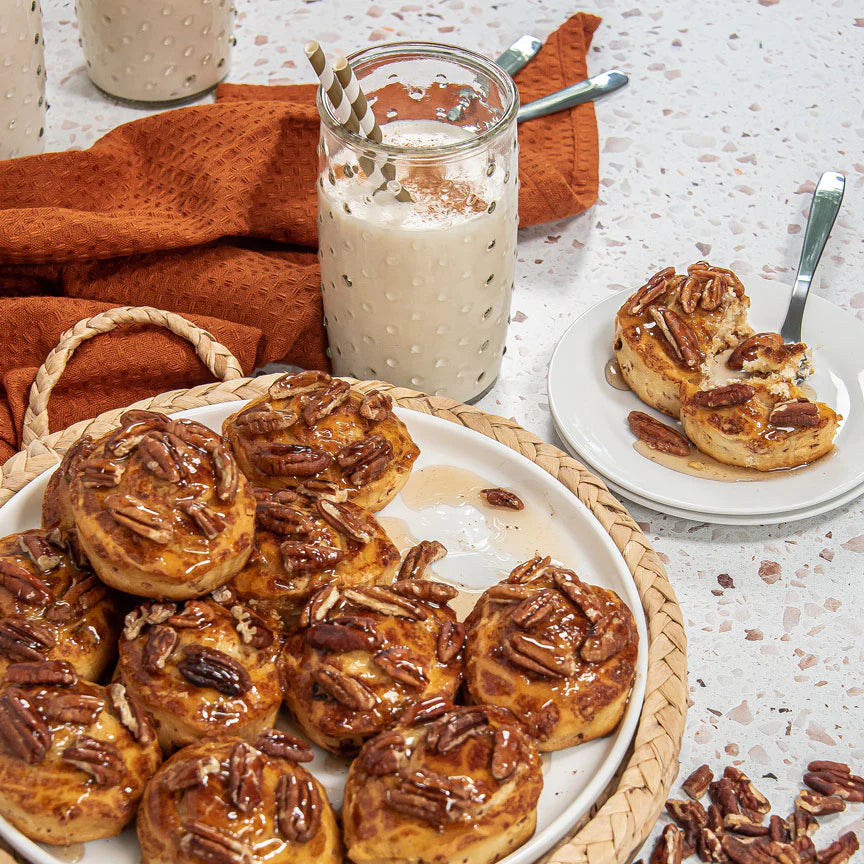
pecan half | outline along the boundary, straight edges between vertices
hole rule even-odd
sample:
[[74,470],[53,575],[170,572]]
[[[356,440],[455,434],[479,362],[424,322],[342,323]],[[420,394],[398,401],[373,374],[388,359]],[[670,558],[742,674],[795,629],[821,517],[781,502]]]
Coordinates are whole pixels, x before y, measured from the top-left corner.
[[393,401],[391,396],[376,389],[374,389],[365,394],[359,407],[360,416],[374,422],[379,422],[388,418],[392,412]]
[[340,594],[338,588],[332,584],[319,589],[312,597],[301,613],[299,625],[307,627],[314,623],[326,620],[330,610],[340,601]]
[[122,753],[113,743],[82,735],[78,737],[74,745],[63,749],[61,756],[63,761],[91,775],[96,784],[102,786],[113,786],[119,784],[125,771],[125,763]]
[[816,859],[820,864],[843,864],[851,858],[859,848],[859,842],[856,834],[850,831],[843,834],[829,846],[824,849],[817,852]]
[[124,685],[118,682],[114,682],[107,687],[110,703],[121,723],[129,732],[135,740],[142,744],[149,744],[154,738],[152,727],[140,703],[128,694]]
[[703,764],[698,767],[681,783],[683,791],[692,799],[697,800],[707,792],[708,788],[714,777],[713,772],[707,764]]
[[275,399],[288,399],[292,397],[320,389],[331,381],[331,377],[327,373],[316,370],[308,370],[299,373],[287,374],[276,380],[269,388],[269,395]]
[[70,481],[78,474],[81,464],[87,460],[92,454],[95,448],[95,442],[91,435],[85,435],[80,438],[68,448],[62,459],[58,469],[66,481]]
[[43,626],[22,618],[1,618],[0,623],[0,654],[12,662],[35,661],[44,659],[46,654],[56,645],[56,640],[52,632],[47,628]]
[[846,800],[859,803],[864,802],[864,778],[852,774],[849,766],[842,763],[823,761],[813,761],[808,766],[808,772],[804,774],[804,783],[812,789],[824,795],[837,796]]
[[427,579],[416,579],[411,578],[397,580],[388,587],[392,591],[404,597],[444,605],[458,595],[458,590],[451,585]]
[[256,859],[255,853],[250,845],[238,839],[231,833],[225,830],[209,826],[199,822],[193,822],[184,826],[185,832],[180,839],[180,848],[183,853],[191,858],[212,864],[252,864]]
[[799,858],[801,862],[810,862],[815,860],[817,856],[817,851],[811,838],[805,834],[792,840],[792,846],[798,854]]
[[165,433],[151,433],[144,437],[139,444],[137,451],[145,468],[157,478],[172,483],[176,483],[188,473],[176,449],[172,445],[169,435]]
[[546,677],[561,677],[571,675],[575,672],[575,662],[572,656],[563,655],[560,649],[553,643],[547,642],[519,633],[512,633],[502,646],[503,654],[506,659],[515,665],[529,672]]
[[533,593],[529,587],[520,584],[500,583],[489,588],[486,593],[487,598],[493,602],[507,604],[517,604],[532,596]]
[[[259,526],[278,535],[303,534],[311,533],[313,527],[313,522],[307,515],[290,506],[288,502],[276,500],[276,496],[284,493],[271,494],[267,499],[259,499],[256,505],[256,518]],[[259,493],[256,489],[256,499]],[[296,499],[292,492],[292,497]]]
[[374,693],[360,680],[329,664],[324,664],[313,671],[312,676],[318,687],[335,700],[348,708],[360,711],[370,710],[378,700]]
[[124,623],[123,638],[127,640],[132,640],[138,637],[146,625],[164,623],[176,613],[176,604],[170,603],[145,602],[125,615]]
[[452,701],[442,696],[433,696],[409,706],[400,717],[400,722],[410,726],[422,724],[438,719],[454,708]]
[[576,574],[563,568],[555,568],[553,578],[556,586],[567,599],[576,606],[579,610],[592,625],[598,625],[605,616],[604,610],[591,587],[580,580]]
[[383,776],[397,773],[405,764],[407,760],[405,740],[401,733],[395,730],[389,730],[380,734],[365,745],[361,754],[362,766],[366,773],[373,776]]
[[198,599],[194,599],[186,602],[181,610],[172,614],[166,619],[168,624],[178,629],[200,629],[211,623],[215,617],[213,608],[205,601]]
[[436,645],[436,653],[439,661],[444,665],[450,662],[461,652],[465,639],[465,626],[460,622],[447,620],[443,624],[437,638]]
[[108,594],[107,588],[94,574],[72,582],[62,595],[46,612],[46,620],[65,622],[82,615],[102,601]]
[[165,429],[170,421],[166,415],[156,412],[134,409],[124,413],[120,418],[120,427],[116,430],[105,440],[104,450],[120,459],[133,451],[150,431]]
[[717,408],[734,406],[746,403],[755,395],[756,389],[751,385],[740,382],[736,382],[724,386],[695,392],[690,399],[691,403],[701,408]]
[[755,786],[747,775],[742,771],[732,766],[727,766],[724,770],[723,777],[730,780],[733,784],[737,797],[743,810],[763,816],[771,811],[771,807],[769,801]]
[[427,731],[426,742],[428,746],[443,754],[458,747],[468,739],[485,733],[489,727],[488,714],[480,707],[472,707],[441,717],[432,724]]
[[344,488],[332,481],[314,478],[310,478],[297,485],[294,490],[299,495],[309,500],[316,501],[320,499],[330,500],[339,503],[346,501],[349,497],[348,490]]
[[144,669],[151,674],[157,674],[164,669],[167,660],[179,643],[181,637],[172,627],[157,625],[150,630],[147,641],[142,652],[142,664]]
[[346,535],[351,539],[359,543],[364,544],[372,540],[375,535],[375,527],[371,520],[362,517],[361,512],[345,504],[333,502],[325,499],[319,499],[316,503],[316,510],[323,519],[338,531]]
[[484,496],[489,505],[505,509],[510,509],[520,511],[524,509],[524,504],[520,498],[514,493],[508,490],[500,488],[489,488],[480,490],[480,494]]
[[246,741],[239,742],[233,747],[229,761],[228,791],[231,800],[240,812],[248,814],[261,804],[262,798],[262,786],[264,759],[261,753]]
[[704,358],[704,353],[699,346],[697,336],[688,323],[672,310],[665,307],[650,307],[649,313],[677,357],[685,366],[692,369],[698,367]]
[[550,590],[541,590],[528,596],[512,609],[510,615],[513,622],[522,629],[530,629],[543,621],[551,615],[555,608],[554,600],[555,594]]
[[507,582],[520,584],[528,582],[540,577],[551,564],[551,560],[550,556],[542,557],[536,554],[533,558],[516,566],[508,575]]
[[231,606],[230,611],[236,622],[236,629],[243,643],[258,649],[266,648],[274,642],[274,633],[267,625],[262,617],[255,612],[241,605],[237,604]]
[[523,757],[522,748],[519,738],[512,729],[500,728],[495,730],[491,764],[491,772],[493,777],[501,783],[513,774]]
[[728,285],[732,284],[733,278],[737,283],[737,278],[729,271],[712,267],[706,262],[700,261],[688,267],[688,276],[681,285],[679,291],[679,297],[682,308],[687,314],[692,314],[699,305],[707,311],[713,311],[719,308]]
[[105,508],[115,521],[142,537],[158,544],[164,545],[170,542],[173,536],[173,531],[169,521],[142,501],[130,495],[110,495],[104,499]]
[[72,692],[48,692],[44,698],[39,698],[39,709],[44,718],[50,722],[66,723],[89,726],[95,723],[105,706],[103,701],[94,695]]
[[383,586],[369,586],[356,588],[345,588],[342,593],[345,599],[356,606],[370,609],[381,614],[402,617],[412,620],[424,620],[428,619],[428,613],[417,603],[410,600]]
[[199,501],[191,501],[181,504],[181,508],[191,519],[197,530],[209,540],[214,540],[227,526],[225,518],[220,514]]
[[32,562],[41,573],[46,574],[57,568],[62,560],[59,550],[47,539],[37,534],[24,533],[19,535],[18,542],[20,549]]
[[73,666],[68,662],[59,660],[40,660],[13,664],[8,667],[5,674],[6,680],[12,684],[52,686],[62,687],[75,685],[78,681],[78,675]]
[[786,821],[776,814],[770,815],[769,826],[769,836],[771,840],[783,843],[788,843],[791,839],[790,833]]
[[700,859],[705,862],[727,862],[728,858],[722,847],[721,841],[716,833],[708,827],[704,827],[699,830],[697,837],[697,849]]
[[732,781],[726,777],[723,777],[718,780],[709,783],[708,791],[712,802],[717,806],[723,817],[731,813],[736,814],[740,813],[737,795]]
[[329,415],[347,401],[350,394],[350,385],[345,381],[338,379],[332,379],[324,389],[305,397],[301,402],[301,412],[303,419],[307,426],[312,427],[319,421]]
[[844,799],[837,795],[823,795],[819,793],[808,789],[800,792],[795,802],[795,807],[804,810],[813,815],[826,815],[844,811],[846,807],[846,803]]
[[639,315],[646,308],[655,301],[667,290],[669,280],[675,276],[675,267],[667,267],[655,273],[633,296],[626,310],[628,315]]
[[393,457],[393,448],[391,442],[381,435],[375,434],[341,448],[336,454],[336,459],[344,474],[350,483],[355,486],[362,486],[368,484],[383,474]]
[[322,544],[309,544],[293,541],[285,541],[280,545],[283,567],[288,574],[300,572],[318,572],[331,569],[339,564],[345,557],[345,551],[336,547]]
[[683,835],[680,829],[672,824],[665,826],[649,859],[650,864],[681,864],[683,852]]
[[235,428],[246,434],[253,436],[267,435],[279,431],[287,430],[295,424],[298,418],[295,412],[287,408],[279,410],[272,408],[268,403],[261,403],[242,412],[235,418],[234,423]]
[[723,822],[723,826],[725,830],[748,837],[767,836],[770,834],[770,827],[751,820],[747,815],[730,813],[725,815]]
[[178,665],[178,669],[187,681],[198,687],[211,687],[226,695],[239,696],[247,692],[252,685],[248,672],[238,661],[219,650],[202,646],[192,646],[187,649],[184,657]]
[[445,557],[447,553],[446,547],[437,540],[433,541],[423,540],[408,550],[400,566],[397,579],[401,581],[421,578],[430,564]]
[[314,757],[312,749],[306,742],[301,739],[275,728],[266,728],[260,732],[256,740],[256,747],[261,751],[269,756],[286,759],[298,763],[311,761]]
[[125,471],[126,464],[114,460],[97,458],[89,458],[84,462],[80,472],[81,482],[84,488],[107,488],[116,487],[120,482]]
[[29,697],[13,686],[0,696],[0,744],[9,755],[32,764],[42,763],[52,743],[52,735],[49,727]]
[[351,622],[328,623],[323,622],[309,626],[305,633],[305,638],[308,644],[317,650],[332,653],[340,653],[358,650],[374,650],[378,645],[378,639],[373,629],[363,628]]
[[277,783],[275,792],[277,825],[282,835],[291,842],[306,843],[313,838],[318,831],[321,823],[322,803],[319,791],[311,778],[301,780],[294,773],[282,775]]
[[631,636],[629,625],[619,613],[615,612],[602,619],[590,629],[580,649],[580,656],[588,662],[596,663],[603,662],[619,653],[629,643]]
[[761,332],[744,339],[732,352],[725,363],[727,367],[734,370],[742,370],[745,362],[753,361],[763,349],[767,348],[776,350],[782,347],[784,343],[782,336],[777,333]]
[[690,443],[684,435],[671,427],[640,411],[630,411],[627,419],[631,430],[636,437],[643,441],[651,448],[662,452],[680,456],[688,456],[690,452]]
[[24,568],[10,560],[0,559],[0,586],[18,600],[28,605],[43,606],[48,605],[51,601],[51,592],[48,583],[30,573]]
[[240,474],[235,460],[229,449],[221,441],[211,442],[207,449],[210,459],[216,485],[215,491],[217,499],[224,502],[230,502],[235,499],[239,485]]
[[375,654],[373,658],[374,663],[388,674],[395,680],[413,689],[422,689],[429,680],[424,672],[422,662],[405,649],[400,647],[393,647],[381,651]]
[[331,465],[332,459],[329,453],[302,445],[273,442],[258,444],[250,453],[250,459],[254,467],[263,474],[272,476],[307,477],[321,473]]
[[176,762],[165,772],[163,783],[169,791],[180,791],[204,785],[208,776],[221,773],[222,767],[218,759],[211,755],[206,755],[193,760],[185,760]]
[[428,769],[401,772],[397,785],[388,789],[384,801],[393,809],[406,815],[421,819],[441,828],[445,822],[459,820],[470,807],[472,801],[482,801],[484,796],[478,793],[468,778],[447,776]]
[[804,398],[777,403],[769,415],[769,424],[780,427],[803,428],[817,426],[820,422],[820,415],[818,405]]

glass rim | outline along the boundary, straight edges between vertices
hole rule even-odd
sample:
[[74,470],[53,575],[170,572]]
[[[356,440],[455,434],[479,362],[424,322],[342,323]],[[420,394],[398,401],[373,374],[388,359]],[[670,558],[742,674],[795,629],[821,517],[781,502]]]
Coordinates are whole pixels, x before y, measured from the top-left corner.
[[331,133],[358,149],[367,150],[396,157],[425,159],[453,155],[463,155],[484,148],[515,121],[520,103],[518,91],[512,77],[495,62],[472,50],[445,43],[414,41],[401,41],[377,45],[354,52],[346,58],[353,67],[381,59],[404,57],[414,54],[422,54],[458,60],[461,64],[470,67],[492,79],[509,99],[509,104],[503,114],[480,134],[456,142],[422,147],[409,147],[373,141],[349,130],[339,122],[332,110],[329,101],[323,98],[323,88],[319,85],[316,95],[316,103],[320,119]]

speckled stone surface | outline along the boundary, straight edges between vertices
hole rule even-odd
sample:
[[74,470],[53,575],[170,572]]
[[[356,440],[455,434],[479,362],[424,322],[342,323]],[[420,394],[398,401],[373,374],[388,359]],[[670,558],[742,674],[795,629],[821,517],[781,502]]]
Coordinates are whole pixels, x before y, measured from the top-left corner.
[[[618,66],[632,75],[629,88],[597,105],[601,144],[601,187],[599,204],[577,218],[522,231],[509,347],[500,380],[479,407],[513,418],[549,441],[556,441],[546,399],[545,372],[555,342],[578,314],[611,292],[635,285],[668,262],[683,266],[701,257],[735,269],[743,279],[759,274],[784,282],[793,281],[810,193],[821,171],[835,168],[848,176],[845,202],[817,277],[815,290],[864,321],[864,117],[864,8],[855,0],[732,0],[720,5],[678,0],[646,5],[626,0],[598,0],[583,8],[604,16],[588,61],[592,73]],[[713,526],[665,516],[635,505],[630,509],[663,557],[680,600],[689,636],[691,706],[681,758],[682,778],[701,762],[738,765],[751,774],[782,816],[789,812],[806,762],[817,757],[864,765],[864,498],[833,513],[788,525],[747,528]],[[370,0],[238,0],[238,39],[229,80],[262,83],[310,81],[302,51],[303,40],[316,37],[332,52],[348,52],[373,42],[406,38],[456,42],[495,55],[525,31],[545,38],[575,7],[564,0],[430,3]],[[46,60],[49,78],[48,150],[88,146],[105,131],[142,113],[110,104],[87,82],[70,0],[45,3]],[[819,849],[848,827],[864,835],[864,805],[827,819],[814,838]]]

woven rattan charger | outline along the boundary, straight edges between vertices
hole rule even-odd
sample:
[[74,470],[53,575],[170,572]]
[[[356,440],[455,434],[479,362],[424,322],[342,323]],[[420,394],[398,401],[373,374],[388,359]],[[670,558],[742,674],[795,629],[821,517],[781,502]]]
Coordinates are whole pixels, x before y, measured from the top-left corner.
[[[575,494],[608,532],[632,573],[646,616],[649,636],[648,667],[644,705],[632,745],[619,772],[587,815],[544,861],[559,864],[623,864],[631,859],[654,825],[678,771],[678,756],[687,712],[686,643],[679,606],[660,559],[625,508],[608,491],[602,481],[569,456],[506,419],[457,402],[375,382],[357,382],[358,390],[386,389],[400,407],[431,415],[469,428],[502,443],[543,468]],[[67,448],[85,432],[98,437],[116,426],[125,408],[107,412],[94,419],[80,422],[61,432],[49,433],[47,407],[51,392],[79,343],[124,324],[162,325],[191,342],[200,358],[220,381],[188,389],[169,392],[134,403],[133,407],[170,413],[223,402],[249,399],[264,393],[277,375],[245,379],[235,357],[207,333],[176,314],[145,307],[118,307],[82,321],[61,336],[58,346],[48,355],[33,384],[23,430],[24,449],[0,467],[0,505],[58,461]]]

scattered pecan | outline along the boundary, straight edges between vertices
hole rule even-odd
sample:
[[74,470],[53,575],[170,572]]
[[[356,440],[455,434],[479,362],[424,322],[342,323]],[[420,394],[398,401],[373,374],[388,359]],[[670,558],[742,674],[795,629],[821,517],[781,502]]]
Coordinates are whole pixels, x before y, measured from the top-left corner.
[[682,860],[684,834],[675,826],[670,824],[665,826],[649,860],[651,864],[679,864]]
[[21,533],[18,538],[19,548],[32,562],[41,573],[46,574],[57,568],[62,560],[59,550],[47,539],[37,534],[29,533]]
[[706,811],[707,817],[707,827],[719,836],[723,831],[723,814],[719,806],[714,803],[710,803]]
[[361,754],[362,766],[366,773],[373,776],[383,776],[396,773],[405,765],[407,758],[405,751],[406,743],[401,733],[395,730],[390,730],[380,734],[365,745]]
[[244,741],[238,743],[233,747],[229,761],[228,789],[231,800],[241,813],[248,814],[261,804],[263,771],[265,761],[261,752],[248,743]]
[[308,370],[299,373],[287,374],[276,380],[269,388],[269,395],[274,399],[288,399],[292,397],[317,390],[328,384],[332,379],[327,373],[316,370]]
[[485,733],[489,727],[488,714],[480,707],[472,707],[441,716],[427,731],[426,742],[428,746],[443,754],[458,747],[469,738]]
[[402,617],[412,620],[424,620],[428,619],[428,613],[417,603],[383,586],[367,586],[369,587],[345,588],[342,593],[345,599],[354,605],[387,615]]
[[676,356],[686,367],[693,369],[698,367],[704,358],[704,353],[699,346],[698,340],[695,333],[687,322],[672,310],[664,307],[651,307],[648,311],[655,322]]
[[544,589],[528,596],[511,610],[511,620],[519,627],[526,630],[530,629],[542,622],[551,615],[555,608],[555,592]]
[[734,370],[742,370],[745,362],[755,360],[761,350],[766,348],[775,349],[781,348],[784,343],[782,336],[777,333],[762,332],[753,335],[743,340],[732,352],[725,363],[727,367]]
[[39,698],[39,709],[43,717],[49,722],[68,723],[87,726],[95,723],[105,706],[103,700],[93,695],[74,692],[55,692],[48,692],[44,698]]
[[257,858],[250,845],[238,839],[234,835],[225,830],[209,826],[199,822],[192,822],[184,826],[185,832],[180,839],[180,848],[183,853],[193,859],[213,864],[252,864]]
[[149,744],[154,738],[152,726],[139,702],[127,693],[125,686],[118,682],[112,682],[107,689],[111,704],[121,723],[129,732],[135,740],[142,744]]
[[400,567],[397,579],[401,581],[421,578],[430,564],[444,558],[447,553],[446,547],[437,540],[432,541],[424,540],[407,550]]
[[728,861],[728,857],[723,850],[721,842],[717,834],[711,828],[704,827],[699,830],[697,837],[697,851],[701,860],[705,862],[724,862]]
[[275,728],[266,728],[261,731],[256,740],[256,747],[261,751],[269,756],[286,759],[298,763],[311,761],[314,757],[312,749],[306,742],[301,739]]
[[742,771],[732,766],[727,766],[724,771],[723,777],[729,779],[734,785],[736,795],[743,810],[747,813],[754,813],[763,816],[769,812],[771,808],[769,801],[754,785],[748,776]]
[[391,442],[381,435],[375,434],[343,447],[336,452],[336,460],[349,482],[355,486],[363,486],[373,481],[383,474],[393,457],[393,448]]
[[307,534],[313,530],[313,522],[307,515],[294,508],[284,501],[276,500],[276,495],[282,496],[282,492],[271,495],[268,500],[259,498],[256,507],[256,519],[261,527],[277,535]]
[[173,616],[176,612],[176,604],[169,603],[145,602],[131,611],[125,616],[124,622],[123,639],[132,640],[138,637],[145,626],[163,623]]
[[320,794],[313,779],[309,778],[301,780],[294,773],[282,775],[277,783],[275,794],[277,824],[282,835],[291,842],[306,843],[318,832],[321,823],[322,803]]
[[238,661],[217,649],[201,646],[192,646],[186,649],[185,655],[178,665],[178,669],[187,681],[198,687],[211,687],[226,695],[239,696],[247,692],[252,685],[248,672]]
[[465,638],[465,626],[460,622],[447,620],[443,624],[437,638],[436,645],[436,652],[439,662],[446,664],[452,661],[462,649]]
[[9,755],[32,764],[42,763],[52,743],[52,736],[49,727],[33,703],[32,699],[14,687],[10,687],[0,697],[0,744]]
[[854,853],[858,850],[859,846],[857,835],[851,831],[843,834],[835,841],[824,849],[817,852],[816,857],[818,864],[842,864],[851,858]]
[[62,687],[75,685],[78,681],[78,676],[73,666],[68,662],[59,660],[40,660],[13,664],[8,667],[5,674],[6,680],[12,684],[54,686]]
[[49,585],[45,581],[30,573],[24,568],[10,560],[0,559],[0,586],[18,600],[29,605],[40,606],[47,606],[51,601],[51,593]]
[[388,418],[392,412],[393,401],[391,396],[376,389],[374,389],[365,394],[359,407],[360,416],[374,422],[379,422]]
[[707,390],[697,391],[690,399],[691,403],[700,408],[718,408],[734,406],[746,403],[752,398],[756,391],[753,386],[742,382],[736,382],[723,386]]
[[541,576],[551,564],[551,559],[549,556],[543,557],[536,555],[535,557],[516,566],[510,573],[506,581],[509,583],[525,583]]
[[307,544],[295,541],[285,541],[280,545],[283,567],[288,574],[300,572],[318,572],[331,569],[338,565],[345,557],[345,551],[336,547],[322,544]]
[[323,499],[319,499],[316,503],[316,510],[323,519],[338,531],[346,535],[351,539],[359,543],[364,544],[372,540],[376,532],[375,526],[371,520],[363,517],[362,512],[346,504],[338,503]]
[[665,804],[666,811],[685,832],[707,827],[707,814],[701,803],[697,800],[669,799]]
[[324,389],[304,397],[301,401],[301,414],[307,426],[312,427],[319,421],[330,415],[334,411],[346,402],[350,394],[350,385],[345,381],[338,379],[332,379]]
[[61,756],[64,761],[91,775],[96,784],[102,786],[114,786],[119,784],[125,771],[125,763],[122,753],[113,743],[82,735],[78,737],[74,745],[63,749]]
[[747,815],[730,813],[725,815],[723,825],[725,830],[738,834],[750,837],[765,836],[770,834],[769,826],[761,824],[752,820]]
[[265,402],[251,407],[238,415],[234,421],[235,428],[246,434],[253,436],[267,435],[279,431],[287,430],[295,424],[298,418],[295,412],[286,408],[279,410],[273,408]]
[[378,702],[375,694],[361,681],[330,664],[324,664],[313,671],[312,676],[317,686],[335,700],[350,709],[361,711],[369,710]]
[[655,273],[633,296],[626,310],[628,315],[639,315],[647,307],[658,299],[668,288],[669,280],[675,276],[675,267],[667,267]]
[[126,464],[114,460],[97,458],[89,458],[83,464],[80,474],[82,486],[86,488],[109,488],[116,487],[120,482],[125,471]]
[[519,511],[524,510],[524,504],[520,498],[514,493],[508,490],[500,488],[489,488],[480,490],[480,494],[485,497],[487,502],[492,506]]
[[185,759],[174,763],[165,773],[163,783],[168,790],[175,792],[200,786],[205,783],[208,776],[221,773],[222,767],[218,759],[211,755],[206,755],[193,760]]
[[376,665],[382,669],[395,680],[413,689],[422,689],[428,681],[421,661],[412,655],[403,647],[394,647],[377,652],[373,658]]
[[777,842],[788,843],[791,838],[786,821],[779,816],[775,814],[770,816],[769,823],[769,835],[770,839]]
[[808,764],[808,772],[804,774],[804,783],[812,789],[824,795],[837,796],[846,800],[859,803],[864,802],[864,778],[852,774],[849,766],[843,763],[824,761],[815,761]]
[[651,448],[662,452],[680,456],[688,456],[690,452],[690,443],[685,436],[673,428],[640,411],[631,411],[628,415],[627,419],[631,430],[636,437],[643,441]]
[[201,533],[209,540],[215,539],[227,526],[225,519],[221,514],[211,509],[201,502],[195,501],[181,503],[181,508],[191,519],[197,529]]
[[787,818],[787,829],[789,834],[793,840],[813,834],[818,829],[818,823],[814,816],[805,810],[796,807],[791,815]]
[[276,442],[267,442],[259,445],[250,452],[250,458],[254,467],[263,474],[272,476],[307,477],[321,473],[331,465],[332,459],[329,453],[302,445]]
[[56,645],[56,640],[52,632],[46,627],[22,618],[1,618],[0,623],[0,654],[12,662],[35,661],[44,659],[46,654]]
[[576,574],[569,570],[562,568],[555,568],[553,578],[556,586],[566,598],[578,608],[589,622],[593,625],[599,624],[605,616],[603,608],[594,593],[592,587],[581,581]]
[[797,852],[801,862],[805,862],[815,861],[817,855],[817,851],[811,838],[805,834],[792,840],[792,846]]
[[734,786],[730,779],[724,777],[716,781],[709,783],[708,791],[712,802],[716,804],[724,818],[728,813],[739,814],[740,810]]
[[305,639],[310,646],[318,650],[333,653],[340,653],[357,650],[374,650],[378,645],[378,639],[373,629],[360,627],[351,622],[328,623],[323,622],[309,626],[305,633]]
[[156,625],[150,629],[147,641],[142,652],[142,664],[144,669],[151,674],[157,674],[164,669],[167,660],[179,643],[181,636],[171,627],[163,625]]
[[617,611],[602,619],[590,629],[580,649],[580,656],[588,662],[596,663],[603,662],[619,653],[629,643],[631,636],[629,625]]
[[523,757],[522,747],[518,737],[513,730],[505,727],[496,729],[494,739],[491,761],[491,772],[493,777],[500,782],[507,780],[515,771]]
[[340,601],[340,594],[338,588],[331,583],[318,590],[311,598],[301,613],[300,620],[300,625],[306,627],[310,626],[314,623],[326,620],[330,610]]
[[846,807],[846,803],[844,799],[838,795],[824,795],[808,789],[800,792],[795,802],[795,807],[804,810],[813,815],[827,815],[843,811]]
[[821,420],[818,405],[804,398],[799,398],[795,400],[780,402],[775,405],[769,416],[769,423],[779,427],[802,428],[817,426]]
[[171,541],[173,533],[170,521],[151,508],[144,502],[130,495],[115,495],[106,496],[104,503],[105,508],[115,521],[132,531],[136,534],[160,545],[165,545]]
[[686,778],[682,784],[683,791],[692,799],[697,800],[703,796],[708,790],[708,786],[714,777],[713,772],[707,764],[703,764],[697,768]]
[[444,605],[458,595],[458,590],[450,585],[432,580],[408,578],[397,580],[389,586],[390,590],[404,597]]
[[267,625],[262,617],[255,612],[244,606],[237,604],[231,606],[230,611],[236,622],[236,629],[243,643],[258,649],[266,648],[274,642],[274,633]]
[[426,723],[437,719],[453,709],[453,703],[444,696],[433,696],[409,706],[400,717],[400,722],[410,726]]

